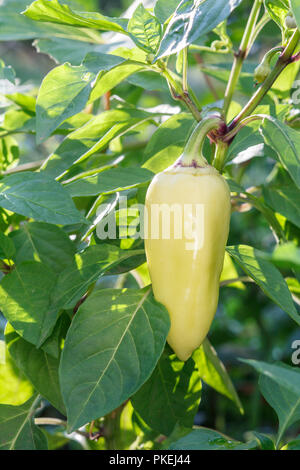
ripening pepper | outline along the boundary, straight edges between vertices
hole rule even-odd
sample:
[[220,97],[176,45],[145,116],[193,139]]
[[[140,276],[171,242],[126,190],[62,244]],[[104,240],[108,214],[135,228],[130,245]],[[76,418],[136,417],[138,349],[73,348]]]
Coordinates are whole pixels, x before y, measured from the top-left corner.
[[[225,180],[215,168],[209,165],[203,156],[197,155],[205,136],[198,125],[191,137],[184,153],[173,165],[155,176],[148,189],[146,196],[146,215],[147,237],[145,241],[146,255],[155,298],[166,307],[170,315],[171,325],[167,341],[180,360],[186,361],[196,348],[200,346],[208,332],[217,308],[219,291],[219,281],[222,269],[229,228],[231,209],[229,188]],[[164,226],[170,219],[170,229],[163,232]],[[208,123],[208,127],[216,126],[216,123]],[[150,232],[153,228],[155,233]]]

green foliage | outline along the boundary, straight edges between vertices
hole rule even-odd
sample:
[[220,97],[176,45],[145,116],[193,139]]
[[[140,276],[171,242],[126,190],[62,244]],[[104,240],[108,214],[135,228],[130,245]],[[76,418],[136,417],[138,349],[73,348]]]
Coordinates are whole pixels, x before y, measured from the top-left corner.
[[[214,1],[160,0],[134,1],[124,13],[109,1],[99,9],[96,0],[3,0],[0,4],[0,110],[0,450],[81,449],[67,432],[80,433],[84,449],[221,450],[299,450],[300,380],[296,362],[299,333],[300,275],[300,155],[298,87],[300,34],[297,28],[287,28],[286,15],[293,15],[300,29],[299,0]],[[170,322],[167,310],[153,298],[137,207],[144,203],[147,186],[155,175],[171,165],[181,154],[198,120],[217,115],[223,120],[221,128],[207,136],[203,150],[206,159],[224,174],[232,194],[231,228],[221,281],[219,307],[209,336],[186,363],[180,361],[166,343]],[[281,55],[272,56],[271,67],[257,85],[254,72],[266,52],[275,47]],[[115,237],[100,238],[98,228],[104,232],[112,220],[115,225]]]

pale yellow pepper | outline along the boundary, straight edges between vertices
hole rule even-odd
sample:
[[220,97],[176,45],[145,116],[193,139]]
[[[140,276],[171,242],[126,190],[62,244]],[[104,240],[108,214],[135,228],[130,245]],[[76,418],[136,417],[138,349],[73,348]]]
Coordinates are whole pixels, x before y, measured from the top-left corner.
[[[145,241],[146,255],[155,298],[167,308],[171,321],[171,325],[167,341],[178,357],[184,361],[188,359],[196,348],[200,346],[208,332],[217,308],[219,291],[219,281],[222,269],[229,227],[231,209],[229,188],[225,180],[218,171],[207,163],[203,156],[195,158],[195,152],[199,150],[199,132],[194,131],[188,150],[175,164],[155,176],[148,189],[146,197],[146,217],[147,237]],[[168,221],[168,208],[170,212],[170,234],[167,230],[163,235],[163,227]],[[163,204],[161,213],[156,209]],[[178,239],[181,225],[182,236]],[[196,207],[200,208],[197,214]]]

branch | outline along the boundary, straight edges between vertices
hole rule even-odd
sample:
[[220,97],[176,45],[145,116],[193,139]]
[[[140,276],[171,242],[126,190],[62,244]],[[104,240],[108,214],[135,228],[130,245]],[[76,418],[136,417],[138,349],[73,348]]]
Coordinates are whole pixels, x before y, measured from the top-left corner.
[[240,46],[238,53],[235,56],[233,65],[227,86],[225,93],[224,106],[223,105],[224,117],[226,118],[231,101],[242,67],[244,60],[247,56],[250,49],[250,43],[253,36],[253,30],[255,27],[259,14],[262,3],[262,0],[255,0],[247,23]]
[[282,54],[279,57],[275,66],[270,74],[266,79],[261,86],[237,116],[233,120],[229,126],[229,131],[236,127],[237,124],[252,113],[270,89],[278,77],[287,65],[289,65],[293,60],[292,55],[299,41],[300,37],[300,32],[297,30],[295,30]]

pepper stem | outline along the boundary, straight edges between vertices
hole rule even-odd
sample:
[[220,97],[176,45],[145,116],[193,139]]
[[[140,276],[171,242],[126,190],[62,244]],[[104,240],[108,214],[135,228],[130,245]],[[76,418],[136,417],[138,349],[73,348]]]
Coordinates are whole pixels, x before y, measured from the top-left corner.
[[181,155],[176,163],[178,165],[185,166],[204,167],[209,165],[207,161],[202,152],[202,148],[204,143],[205,138],[210,131],[219,127],[222,122],[221,118],[215,116],[213,117],[208,117],[199,122],[192,133],[185,147],[183,154]]

